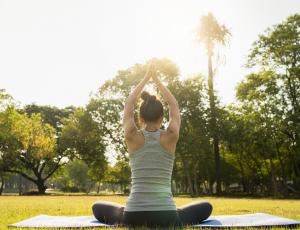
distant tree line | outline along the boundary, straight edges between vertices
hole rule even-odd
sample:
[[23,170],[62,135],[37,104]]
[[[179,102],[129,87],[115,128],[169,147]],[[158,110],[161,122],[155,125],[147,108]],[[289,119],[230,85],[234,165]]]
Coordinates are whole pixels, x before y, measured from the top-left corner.
[[[208,57],[208,80],[201,74],[181,79],[178,67],[168,59],[154,59],[159,76],[177,98],[180,107],[182,122],[179,141],[177,147],[172,182],[173,194],[188,194],[195,196],[206,194],[225,194],[293,196],[300,196],[300,14],[294,14],[281,23],[267,29],[253,44],[245,64],[253,72],[244,78],[236,87],[236,102],[225,106],[221,104],[213,86],[214,71],[212,63],[218,42],[224,44],[230,33],[225,26],[219,25],[210,13],[201,19],[199,34],[200,41],[205,45]],[[127,69],[120,70],[114,78],[106,81],[92,97],[85,107],[69,107],[61,109],[49,106],[27,105],[21,108],[5,90],[0,90],[0,193],[3,192],[5,182],[10,174],[17,174],[35,184],[40,194],[44,194],[47,188],[51,185],[63,191],[80,191],[88,193],[93,190],[98,192],[105,188],[116,189],[128,194],[130,187],[130,171],[126,146],[124,141],[121,123],[124,102],[133,88],[145,74],[147,63],[135,65]],[[116,165],[109,165],[107,153],[113,154],[116,159]],[[168,125],[167,104],[163,126]],[[149,91],[155,91],[154,85],[148,85]]]

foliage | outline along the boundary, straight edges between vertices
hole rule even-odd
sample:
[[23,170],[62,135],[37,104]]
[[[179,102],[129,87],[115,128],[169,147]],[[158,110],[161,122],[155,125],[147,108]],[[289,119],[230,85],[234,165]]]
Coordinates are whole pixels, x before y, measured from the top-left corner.
[[0,141],[1,163],[1,171],[7,172],[18,173],[29,180],[37,184],[40,193],[44,193],[46,189],[44,183],[58,168],[64,155],[57,152],[57,147],[55,137],[55,129],[48,124],[44,124],[40,115],[41,114],[32,114],[31,118],[24,114],[20,114],[14,108],[9,108],[0,114],[0,126],[1,134]]
[[103,141],[103,131],[99,129],[96,123],[92,118],[90,114],[86,109],[82,108],[77,108],[68,118],[63,120],[62,135],[61,133],[60,144],[61,148],[69,152],[71,157],[68,159],[72,160],[75,158],[83,160],[88,166],[88,173],[92,180],[96,182],[100,181],[103,179],[107,165],[107,160],[105,155],[106,147]]
[[63,119],[68,117],[69,115],[73,113],[76,108],[72,106],[61,109],[53,106],[43,106],[34,104],[30,104],[19,110],[19,112],[24,113],[24,112],[30,115],[34,113],[40,113],[42,117],[44,122],[51,125],[51,126],[55,128],[59,135],[60,131],[61,133],[62,121]]
[[89,193],[92,188],[93,188],[95,184],[96,183],[92,181],[92,177],[89,174],[89,166],[83,161],[76,158],[72,161],[68,162],[68,164],[57,171],[51,181],[55,187],[56,188],[60,189],[65,192],[84,192]]
[[[214,72],[212,63],[218,44],[225,45],[229,41],[230,31],[223,25],[219,24],[211,13],[201,18],[197,36],[204,45],[208,56],[208,79],[207,84],[201,74],[181,79],[178,67],[169,59],[154,59],[160,77],[178,100],[182,121],[179,141],[177,147],[172,183],[173,194],[188,193],[192,196],[223,191],[229,193],[236,191],[243,194],[260,195],[299,195],[300,187],[300,31],[300,15],[296,14],[289,17],[284,21],[266,30],[253,45],[248,57],[247,66],[254,69],[236,87],[236,103],[221,107],[213,87]],[[3,90],[0,90],[0,174],[3,185],[4,172],[18,173],[37,184],[41,193],[46,190],[45,182],[64,164],[69,164],[56,172],[53,181],[61,187],[89,191],[91,186],[103,182],[120,185],[124,193],[127,193],[130,182],[130,171],[126,146],[124,140],[121,122],[124,103],[130,92],[144,76],[148,62],[141,64],[136,64],[124,70],[120,70],[114,78],[105,82],[84,108],[69,107],[62,109],[48,106],[28,105],[21,109],[17,109],[12,97]],[[168,106],[163,102],[165,109],[163,127],[168,125]],[[113,155],[117,160],[115,165],[108,165],[107,154]],[[159,94],[153,83],[149,83],[145,89],[151,92]],[[137,118],[137,105],[135,114],[136,124],[140,129]]]
[[220,25],[212,13],[208,13],[207,15],[202,16],[200,22],[199,26],[197,30],[197,37],[200,42],[205,44],[205,46],[208,52],[208,54],[212,54],[214,49],[215,45],[219,43],[225,46],[228,41],[231,34],[228,28],[224,25]]

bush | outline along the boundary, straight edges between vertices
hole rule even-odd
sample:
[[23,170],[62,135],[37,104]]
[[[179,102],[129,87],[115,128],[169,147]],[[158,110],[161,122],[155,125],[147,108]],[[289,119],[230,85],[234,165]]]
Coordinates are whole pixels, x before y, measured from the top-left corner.
[[40,195],[38,190],[29,190],[29,191],[22,193],[22,195]]
[[61,191],[66,192],[79,192],[80,191],[78,187],[74,186],[65,186],[67,187],[63,187],[61,190]]

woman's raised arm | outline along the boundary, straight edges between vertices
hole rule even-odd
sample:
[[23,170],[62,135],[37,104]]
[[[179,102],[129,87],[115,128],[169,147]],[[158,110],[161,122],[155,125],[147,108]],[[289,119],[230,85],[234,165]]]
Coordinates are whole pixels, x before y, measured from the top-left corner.
[[137,129],[134,120],[134,108],[139,96],[145,85],[149,80],[153,74],[153,65],[151,62],[148,67],[147,71],[144,77],[141,81],[130,94],[125,102],[123,120],[123,126],[125,137],[125,139],[129,139],[135,136],[133,135],[137,133]]
[[177,141],[179,137],[180,124],[181,124],[180,114],[179,107],[177,101],[167,87],[163,85],[163,84],[159,79],[156,74],[155,70],[152,77],[153,80],[156,84],[163,97],[163,98],[167,103],[169,106],[169,124],[167,130],[167,131],[173,139]]

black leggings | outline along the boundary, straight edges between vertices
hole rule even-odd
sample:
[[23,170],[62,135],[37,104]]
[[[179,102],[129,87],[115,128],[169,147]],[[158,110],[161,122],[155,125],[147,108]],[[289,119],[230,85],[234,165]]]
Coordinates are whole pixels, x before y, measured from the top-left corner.
[[93,203],[92,210],[94,215],[96,219],[103,223],[110,224],[124,224],[133,227],[137,226],[158,227],[163,227],[172,226],[181,227],[187,225],[198,224],[209,217],[212,211],[212,205],[207,202],[196,202],[179,207],[177,210],[157,211],[146,211],[130,212],[124,211],[125,206],[113,202],[100,201]]

